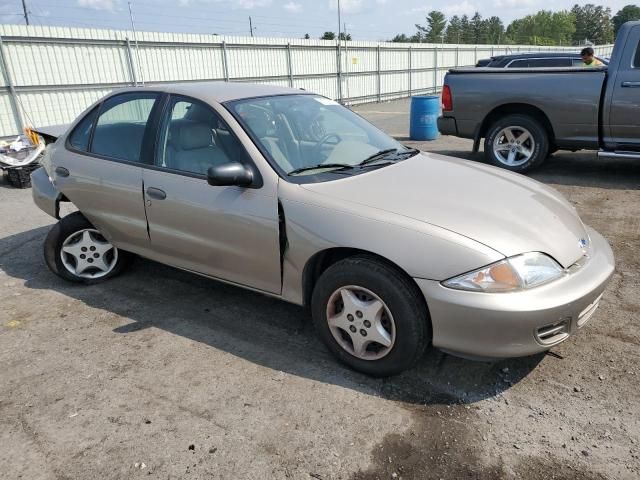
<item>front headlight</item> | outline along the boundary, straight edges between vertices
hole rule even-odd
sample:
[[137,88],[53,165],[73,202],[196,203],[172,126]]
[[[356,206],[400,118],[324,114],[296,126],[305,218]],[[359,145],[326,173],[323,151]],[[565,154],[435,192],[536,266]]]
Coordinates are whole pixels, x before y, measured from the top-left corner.
[[537,252],[532,252],[508,258],[469,273],[458,276],[442,282],[444,286],[455,289],[484,292],[510,292],[535,287],[556,279],[564,275],[564,270],[557,262],[547,255]]

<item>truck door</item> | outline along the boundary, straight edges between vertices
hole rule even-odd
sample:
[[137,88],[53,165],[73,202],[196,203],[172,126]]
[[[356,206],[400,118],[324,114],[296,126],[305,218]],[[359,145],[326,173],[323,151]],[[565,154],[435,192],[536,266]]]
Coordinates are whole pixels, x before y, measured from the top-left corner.
[[[605,138],[605,142],[617,150],[640,150],[640,24],[631,29],[618,63],[618,70],[609,79],[610,83],[614,81],[609,108],[609,138]],[[605,116],[605,134],[607,131],[607,120]]]

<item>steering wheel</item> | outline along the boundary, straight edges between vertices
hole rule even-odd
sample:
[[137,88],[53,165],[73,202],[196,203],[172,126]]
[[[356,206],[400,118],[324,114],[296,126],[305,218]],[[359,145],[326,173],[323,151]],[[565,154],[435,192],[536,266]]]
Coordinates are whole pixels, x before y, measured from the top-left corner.
[[336,144],[342,141],[342,137],[336,133],[330,133],[323,136],[314,146],[312,152],[313,157],[317,157],[320,152],[322,147],[332,138],[337,140]]

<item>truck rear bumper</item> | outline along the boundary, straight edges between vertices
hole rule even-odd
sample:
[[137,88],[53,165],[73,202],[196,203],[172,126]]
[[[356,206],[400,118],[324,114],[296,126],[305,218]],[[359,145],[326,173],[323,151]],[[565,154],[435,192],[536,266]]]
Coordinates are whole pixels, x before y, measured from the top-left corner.
[[439,132],[444,135],[452,135],[456,136],[458,135],[456,122],[455,118],[451,117],[442,116],[437,119],[437,124]]

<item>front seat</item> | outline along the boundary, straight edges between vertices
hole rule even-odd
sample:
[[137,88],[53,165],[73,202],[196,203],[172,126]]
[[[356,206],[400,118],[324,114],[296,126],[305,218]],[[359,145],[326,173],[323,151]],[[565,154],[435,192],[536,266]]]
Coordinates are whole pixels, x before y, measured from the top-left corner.
[[261,113],[252,113],[244,117],[244,119],[254,134],[254,135],[258,137],[273,159],[282,169],[288,172],[294,169],[293,167],[279,146],[276,138],[269,136],[270,130],[274,129],[271,121],[265,114]]
[[203,123],[188,121],[181,121],[178,127],[177,135],[172,135],[171,150],[166,162],[168,168],[206,175],[208,169],[213,166],[222,165],[231,162],[222,149],[215,145],[211,128],[207,124]]

